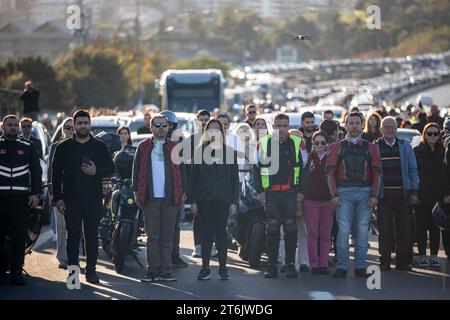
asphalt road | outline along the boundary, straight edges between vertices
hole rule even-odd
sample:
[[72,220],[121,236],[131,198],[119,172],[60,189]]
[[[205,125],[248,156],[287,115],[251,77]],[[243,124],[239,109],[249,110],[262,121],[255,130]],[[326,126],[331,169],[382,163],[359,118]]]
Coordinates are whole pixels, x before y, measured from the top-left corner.
[[[215,300],[230,299],[262,300],[295,299],[330,300],[339,299],[450,299],[450,267],[441,250],[440,259],[442,264],[440,268],[416,268],[411,272],[397,272],[381,273],[381,289],[369,290],[365,279],[356,278],[351,270],[346,279],[334,279],[330,276],[319,276],[301,273],[298,279],[287,279],[282,273],[278,279],[264,279],[263,274],[264,269],[257,270],[248,268],[245,262],[240,259],[235,251],[229,251],[229,281],[218,281],[217,276],[217,261],[212,262],[212,280],[203,282],[197,281],[196,276],[200,269],[200,259],[191,258],[193,242],[192,237],[191,224],[187,223],[182,226],[182,250],[183,258],[190,263],[188,268],[173,270],[179,281],[167,283],[143,283],[138,280],[146,273],[132,258],[127,258],[125,274],[121,275],[115,273],[110,259],[101,249],[98,264],[98,273],[101,278],[101,285],[87,284],[81,275],[81,290],[68,290],[66,284],[66,271],[57,268],[57,262],[55,258],[55,244],[47,227],[33,253],[26,257],[25,269],[30,275],[27,287],[0,287],[0,299],[52,299],[85,300],[147,299],[200,300],[211,299]],[[377,265],[377,240],[372,236],[368,263]],[[145,249],[139,255],[140,261],[145,262]],[[80,265],[84,268],[84,257]]]

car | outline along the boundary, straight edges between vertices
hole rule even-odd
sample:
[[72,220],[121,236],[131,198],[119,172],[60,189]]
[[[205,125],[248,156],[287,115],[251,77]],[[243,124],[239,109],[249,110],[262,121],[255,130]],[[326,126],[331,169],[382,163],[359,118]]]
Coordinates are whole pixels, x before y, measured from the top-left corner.
[[[415,129],[411,129],[399,128],[397,131],[397,138],[402,139],[409,142],[414,146],[416,146],[419,142],[420,144],[421,136],[421,135],[419,131]],[[418,142],[416,141],[419,140]]]
[[132,133],[131,135],[132,143],[133,146],[137,146],[144,140],[152,137],[152,134],[143,134],[137,135],[136,133]]
[[116,133],[117,130],[120,126],[125,124],[124,122],[119,119],[119,117],[115,116],[100,116],[96,117],[91,118],[91,130],[94,136],[101,132]]
[[429,93],[422,93],[417,96],[416,100],[417,106],[419,103],[420,102],[422,106],[430,106],[433,104],[433,100]]
[[329,105],[323,105],[319,107],[305,107],[300,110],[303,112],[309,111],[314,113],[315,114],[322,115],[324,111],[329,110],[333,111],[335,120],[336,119],[340,119],[342,115],[343,112],[347,110],[341,106]]

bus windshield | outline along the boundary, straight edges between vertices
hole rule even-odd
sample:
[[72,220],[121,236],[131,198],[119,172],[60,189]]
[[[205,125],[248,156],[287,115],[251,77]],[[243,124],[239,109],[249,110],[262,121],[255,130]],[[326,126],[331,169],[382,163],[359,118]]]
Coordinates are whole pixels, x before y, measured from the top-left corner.
[[220,107],[220,85],[217,80],[210,83],[198,84],[194,85],[190,84],[175,84],[173,83],[167,86],[167,94],[169,109],[175,112],[184,112],[193,113],[200,109],[206,109],[213,112],[214,108]]

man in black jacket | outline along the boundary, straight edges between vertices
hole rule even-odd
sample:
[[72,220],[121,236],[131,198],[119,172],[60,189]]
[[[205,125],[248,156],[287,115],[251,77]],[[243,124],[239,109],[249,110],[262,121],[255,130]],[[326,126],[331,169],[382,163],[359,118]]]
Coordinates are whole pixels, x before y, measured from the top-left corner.
[[[37,152],[34,147],[30,142],[18,138],[19,126],[19,119],[13,115],[9,115],[4,118],[2,127],[4,134],[0,139],[0,258],[0,285],[5,284],[6,278],[6,272],[10,261],[10,273],[11,277],[10,282],[14,285],[24,285],[26,283],[22,276],[22,269],[24,262],[24,252],[26,237],[27,216],[30,208],[38,206],[38,195],[41,191],[42,185],[42,171]],[[11,257],[4,257],[4,241],[7,234],[11,237]]]
[[98,253],[98,231],[99,223],[102,213],[102,179],[114,173],[114,165],[109,152],[105,144],[90,134],[91,127],[90,114],[83,110],[79,110],[73,115],[74,121],[75,133],[73,137],[62,142],[57,146],[52,163],[52,179],[53,197],[58,211],[65,215],[68,236],[67,241],[68,265],[78,265],[79,247],[82,222],[86,243],[87,258],[86,267],[86,280],[91,283],[100,283],[95,271]]
[[27,81],[25,84],[25,88],[24,91],[20,97],[20,100],[24,101],[23,102],[23,114],[25,117],[29,117],[33,119],[33,121],[36,121],[38,116],[39,110],[39,103],[40,93],[38,90],[34,89],[31,81]]

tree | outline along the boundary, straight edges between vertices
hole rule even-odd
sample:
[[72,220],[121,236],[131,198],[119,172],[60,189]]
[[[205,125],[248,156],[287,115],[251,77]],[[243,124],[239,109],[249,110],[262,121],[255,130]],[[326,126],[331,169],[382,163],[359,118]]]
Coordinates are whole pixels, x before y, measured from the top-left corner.
[[62,57],[57,67],[61,78],[67,81],[75,97],[74,102],[76,106],[85,107],[90,107],[94,106],[99,107],[123,106],[127,101],[127,95],[129,88],[129,84],[125,76],[123,68],[116,54],[110,52],[102,48],[94,48],[89,48],[72,50]]
[[200,56],[192,59],[188,59],[175,62],[170,68],[175,69],[220,69],[223,73],[226,78],[228,74],[229,67],[222,62],[220,58],[212,56]]
[[0,72],[0,86],[9,89],[22,91],[24,87],[24,82],[30,79],[33,83],[35,88],[41,92],[40,101],[41,110],[59,110],[62,108],[69,108],[72,102],[73,97],[66,83],[61,79],[58,76],[52,65],[45,59],[41,57],[31,56],[9,59]]

